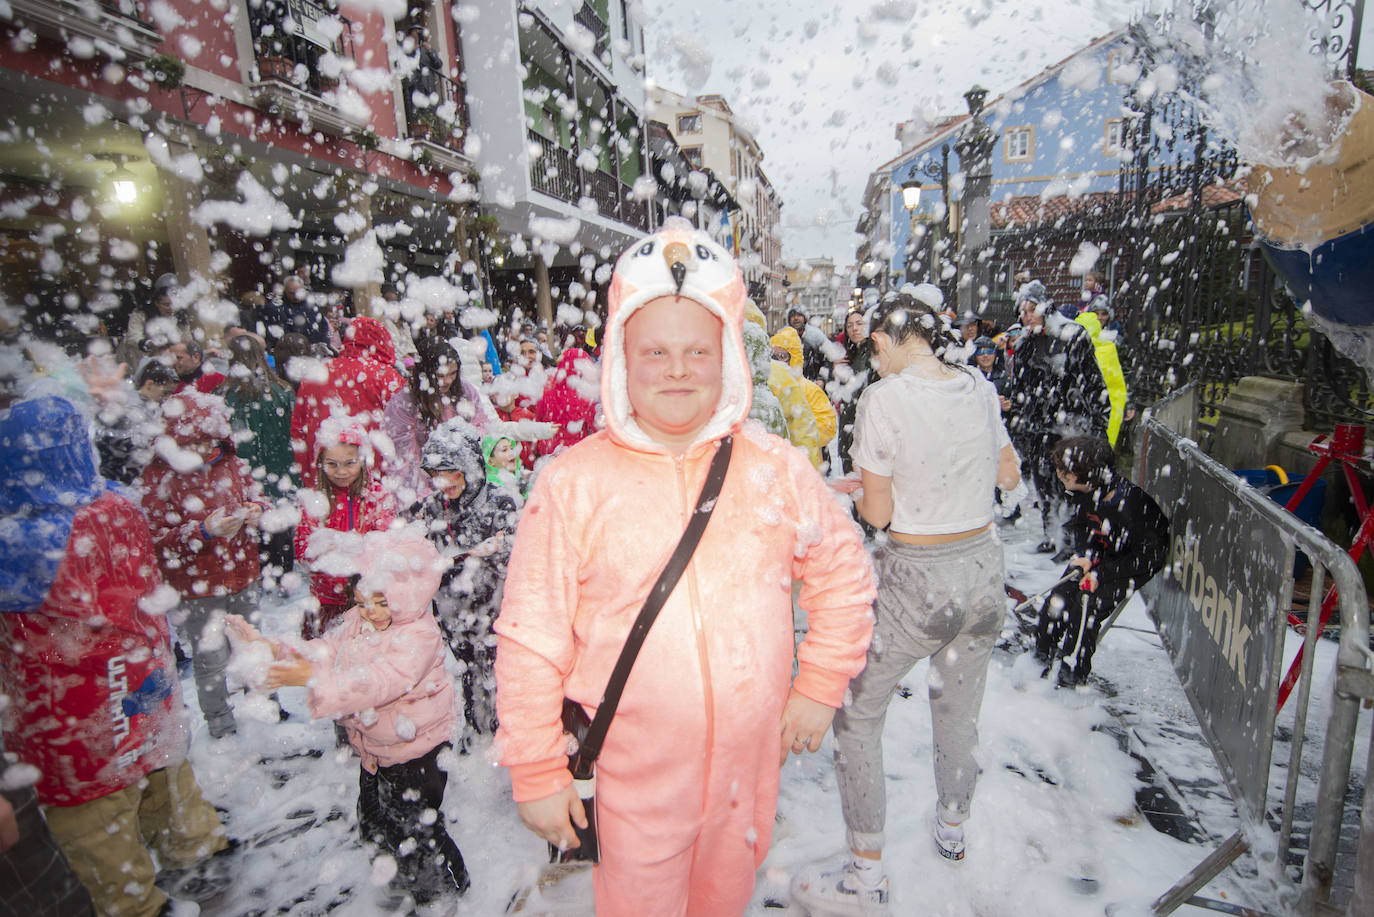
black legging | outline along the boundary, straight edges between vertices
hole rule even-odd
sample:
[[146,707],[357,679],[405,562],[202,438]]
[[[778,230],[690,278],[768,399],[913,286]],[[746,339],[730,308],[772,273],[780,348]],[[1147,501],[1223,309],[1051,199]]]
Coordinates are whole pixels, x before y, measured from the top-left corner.
[[1029,477],[1036,488],[1046,539],[1050,538],[1050,522],[1059,506],[1063,503],[1064,493],[1056,474],[1051,455],[1053,447],[1060,437],[1052,433],[1037,434],[1018,438],[1014,444],[1021,457],[1023,477]]
[[[461,893],[467,889],[469,881],[462,855],[445,828],[441,807],[448,774],[437,765],[438,753],[450,747],[445,741],[421,757],[400,764],[378,768],[375,775],[360,768],[358,808],[359,830],[364,840],[374,843],[395,857],[398,868],[396,880],[399,886],[412,894],[418,904],[427,903],[447,891]],[[410,837],[417,842],[409,852],[402,852],[402,843]],[[423,814],[432,809],[438,816],[427,824]]]
[[[1056,658],[1063,658],[1065,667],[1071,667],[1076,681],[1082,683],[1092,671],[1092,661],[1102,624],[1129,592],[1127,584],[1100,582],[1096,590],[1090,593],[1082,590],[1077,580],[1060,584],[1049,596],[1041,608],[1036,630],[1036,654],[1042,661],[1049,662]],[[1064,576],[1072,569],[1065,567]]]

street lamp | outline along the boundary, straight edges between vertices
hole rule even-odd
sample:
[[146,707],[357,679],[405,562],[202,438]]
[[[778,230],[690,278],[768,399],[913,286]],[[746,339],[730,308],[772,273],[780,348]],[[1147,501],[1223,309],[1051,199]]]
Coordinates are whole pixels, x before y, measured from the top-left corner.
[[909,213],[913,213],[919,205],[921,193],[921,182],[911,179],[901,184],[901,191],[904,205]]
[[920,202],[921,192],[921,183],[913,177],[901,184],[901,191],[903,203],[908,212],[909,218],[909,234],[904,267],[904,276],[907,281],[913,280],[912,265],[917,250],[916,237],[916,221],[915,214]]

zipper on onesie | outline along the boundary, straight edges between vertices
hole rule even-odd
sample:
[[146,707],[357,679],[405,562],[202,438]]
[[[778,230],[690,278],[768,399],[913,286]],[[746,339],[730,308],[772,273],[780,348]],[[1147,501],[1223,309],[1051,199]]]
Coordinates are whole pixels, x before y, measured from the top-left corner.
[[[696,558],[695,553],[684,572],[689,598],[689,605],[694,630],[703,695],[706,728],[704,740],[706,773],[702,785],[702,806],[704,811],[706,805],[712,776],[710,772],[711,750],[714,745],[714,700],[709,660],[701,610],[700,594],[695,574]],[[674,458],[677,476],[680,504],[685,509],[683,526],[685,529],[694,509],[694,502],[688,491],[684,455],[679,455]]]

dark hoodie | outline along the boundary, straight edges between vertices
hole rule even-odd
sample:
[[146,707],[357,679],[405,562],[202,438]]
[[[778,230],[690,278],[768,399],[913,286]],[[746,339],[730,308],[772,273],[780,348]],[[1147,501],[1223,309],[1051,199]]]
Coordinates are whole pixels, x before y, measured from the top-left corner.
[[[499,593],[518,516],[517,502],[502,489],[488,485],[479,431],[459,418],[442,423],[429,437],[422,456],[422,466],[428,472],[461,470],[465,478],[464,491],[453,501],[439,491],[413,505],[408,515],[423,523],[428,536],[443,555],[454,558],[455,565],[446,575],[439,595],[461,596],[466,603],[485,606],[494,601],[491,612],[499,605]],[[495,553],[485,557],[471,557],[467,552],[503,531],[507,537]]]

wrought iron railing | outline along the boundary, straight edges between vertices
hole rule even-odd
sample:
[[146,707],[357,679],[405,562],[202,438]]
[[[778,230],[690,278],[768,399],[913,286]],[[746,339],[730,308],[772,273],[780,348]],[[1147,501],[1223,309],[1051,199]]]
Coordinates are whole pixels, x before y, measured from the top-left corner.
[[[250,22],[255,37],[255,50],[258,72],[261,79],[284,82],[318,96],[337,89],[338,78],[325,75],[320,67],[321,57],[330,53],[342,58],[354,58],[351,21],[337,12],[307,0],[287,0],[284,13],[281,6],[249,8]],[[326,17],[333,17],[343,25],[336,39],[328,39],[316,30],[315,23]]]
[[600,214],[619,217],[622,194],[622,185],[615,177],[598,169],[586,173],[584,185],[587,194],[596,204]]
[[609,37],[609,28],[592,6],[585,1],[581,7],[574,16],[574,21],[588,30],[595,38],[594,56],[599,60],[606,53]]
[[1265,375],[1302,381],[1308,428],[1324,431],[1338,423],[1365,421],[1374,404],[1366,374],[1352,362],[1331,353],[1325,338],[1308,327],[1301,308],[1288,294],[1258,248],[1250,242],[1253,232],[1241,201],[1216,208],[1180,214],[1155,225],[1131,279],[1139,297],[1127,313],[1121,348],[1135,402],[1144,405],[1191,381],[1198,382],[1203,424],[1214,419],[1216,410],[1242,376]]
[[538,150],[538,155],[531,155],[530,174],[532,187],[538,191],[567,202],[577,203],[581,196],[581,186],[580,171],[574,163],[571,152],[534,130],[526,132],[532,151]]
[[648,203],[626,199],[621,211],[621,221],[645,233],[649,232],[650,220],[649,208]]
[[[435,81],[434,91],[428,94],[430,98],[417,100],[414,86],[403,82],[408,136],[414,139],[426,140],[461,152],[469,123],[465,87],[463,83],[452,79],[442,74],[432,74]],[[428,103],[421,106],[420,101]]]
[[158,32],[158,27],[152,20],[147,10],[147,3],[143,0],[101,0],[99,6],[106,13],[123,18],[146,29]]
[[1364,0],[1302,0],[1303,5],[1324,17],[1325,29],[1315,30],[1310,36],[1314,52],[1323,56],[1332,67],[1332,72],[1348,79],[1353,79],[1356,72],[1362,22],[1364,12]]
[[600,169],[585,172],[576,165],[572,152],[534,130],[528,130],[527,136],[532,149],[539,153],[531,157],[530,174],[532,186],[535,190],[570,203],[579,203],[584,196],[595,201],[600,215],[617,220],[644,232],[649,230],[649,204],[632,199],[632,187]]

